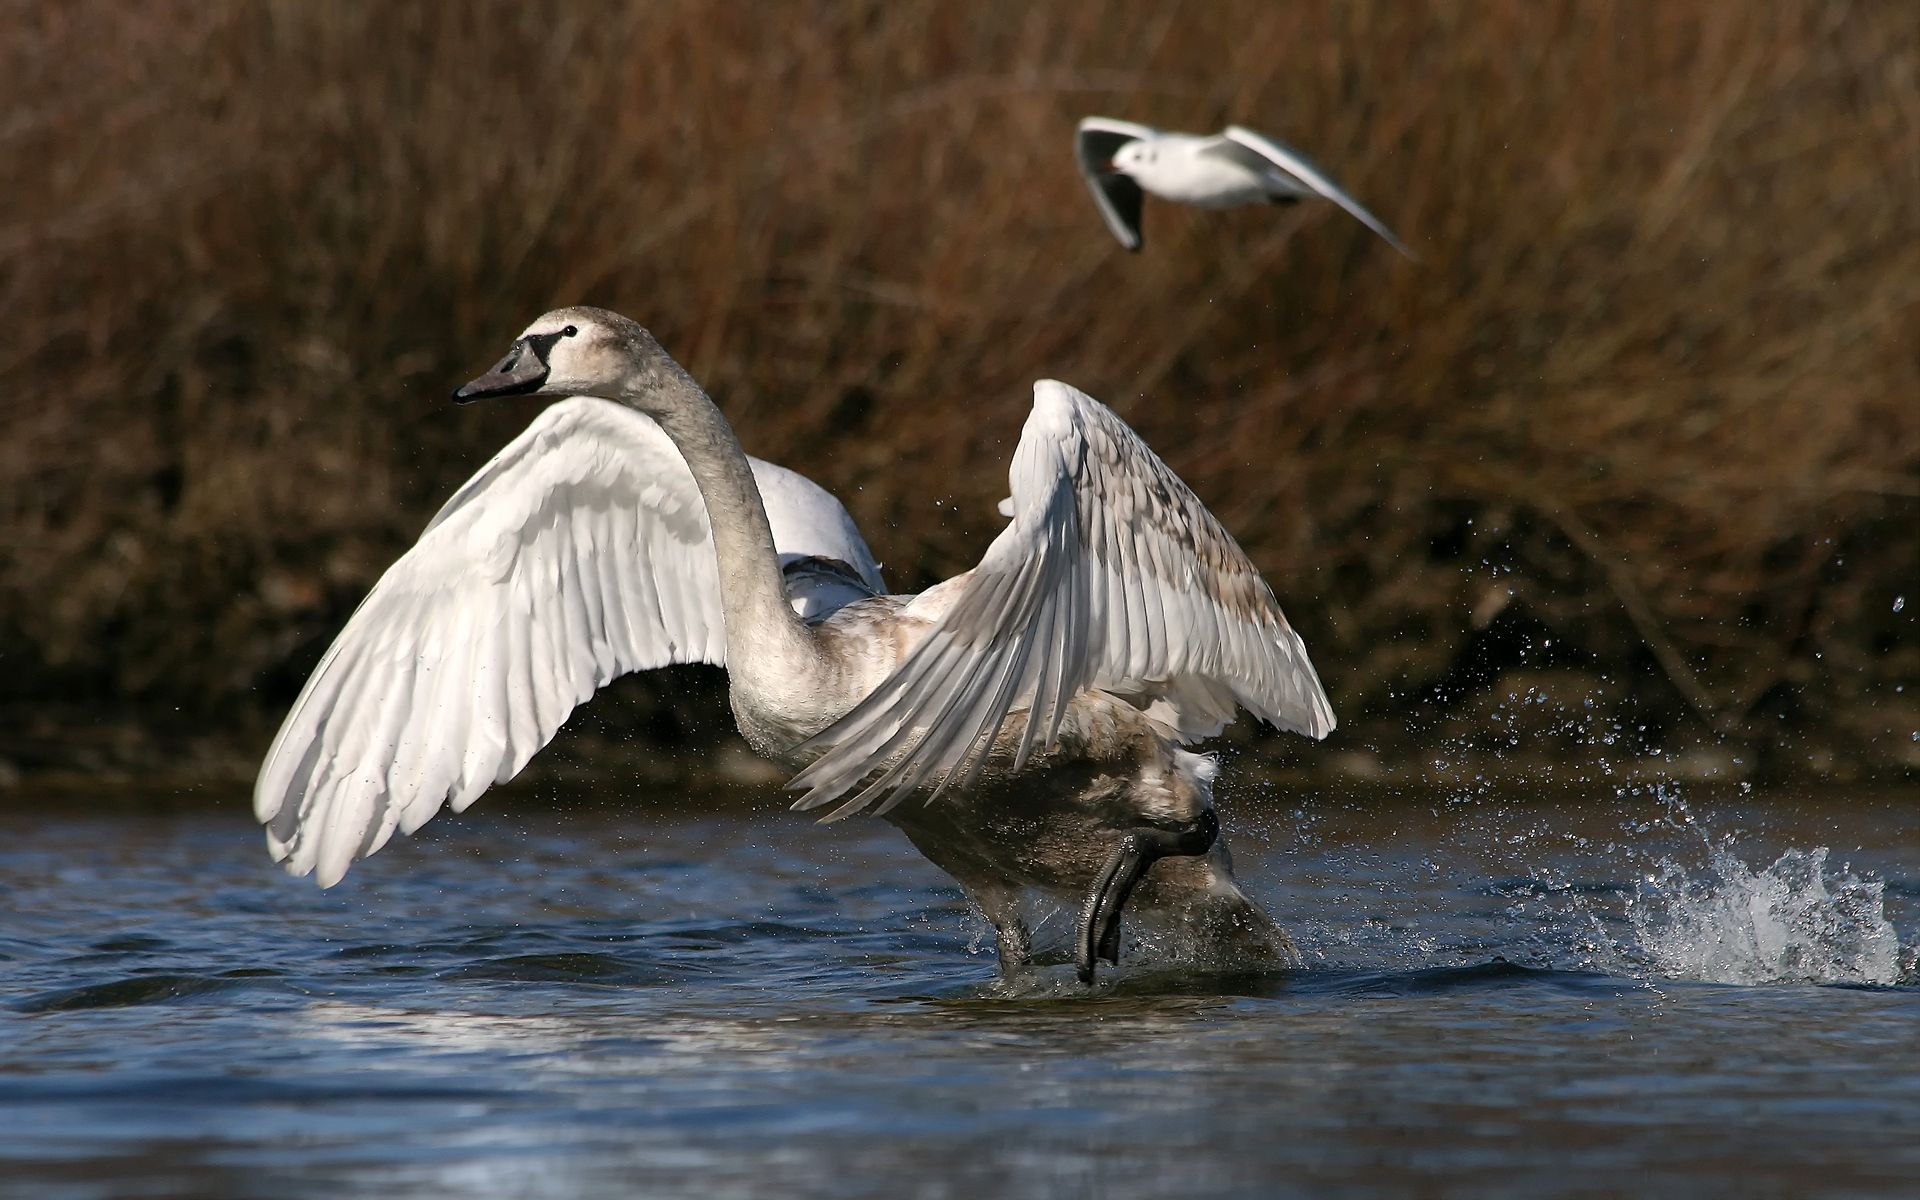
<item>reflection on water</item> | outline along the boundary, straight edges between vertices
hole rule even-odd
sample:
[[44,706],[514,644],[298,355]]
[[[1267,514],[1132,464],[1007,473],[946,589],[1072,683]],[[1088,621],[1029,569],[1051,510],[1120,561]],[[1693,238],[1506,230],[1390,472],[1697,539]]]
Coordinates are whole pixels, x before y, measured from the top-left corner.
[[1094,994],[1075,983],[1057,916],[1054,960],[1019,981],[996,980],[990,941],[953,887],[878,822],[821,828],[779,811],[734,815],[529,801],[495,804],[385,851],[328,894],[270,869],[238,796],[163,813],[20,807],[0,815],[0,1191],[51,1197],[123,1195],[1250,1195],[1378,1190],[1531,1196],[1612,1180],[1641,1193],[1904,1193],[1920,1163],[1920,1000],[1910,948],[1920,943],[1920,817],[1905,796],[1565,796],[1244,793],[1225,798],[1241,875],[1300,940],[1310,966],[1279,974],[1192,971],[1173,935],[1135,921],[1121,969]]

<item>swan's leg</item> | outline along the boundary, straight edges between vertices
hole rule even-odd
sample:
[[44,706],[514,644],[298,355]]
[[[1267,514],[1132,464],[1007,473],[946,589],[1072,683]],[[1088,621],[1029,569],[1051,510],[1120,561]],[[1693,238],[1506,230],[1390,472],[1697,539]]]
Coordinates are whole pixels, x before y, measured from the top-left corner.
[[1032,949],[1030,931],[1018,911],[1019,889],[990,886],[984,887],[977,886],[969,890],[975,903],[996,930],[999,971],[1003,979],[1011,977],[1030,963]]
[[1076,967],[1082,984],[1094,983],[1096,961],[1101,958],[1117,966],[1121,916],[1131,891],[1156,860],[1171,855],[1199,855],[1207,853],[1219,835],[1219,822],[1212,808],[1205,808],[1187,822],[1152,822],[1132,830],[1118,843],[1093,885],[1083,906],[1076,945]]
[[1031,961],[1031,934],[1019,912],[1022,884],[995,866],[993,846],[983,844],[975,832],[954,822],[953,813],[970,811],[959,806],[942,809],[905,804],[884,818],[901,830],[918,851],[957,882],[971,904],[996,929],[998,963],[1003,978],[1010,977]]

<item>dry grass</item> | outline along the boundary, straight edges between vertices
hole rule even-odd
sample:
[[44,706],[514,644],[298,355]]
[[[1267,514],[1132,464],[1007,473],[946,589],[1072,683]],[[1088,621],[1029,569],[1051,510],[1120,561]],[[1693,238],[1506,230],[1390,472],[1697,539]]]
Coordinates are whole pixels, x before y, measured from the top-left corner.
[[[645,321],[723,402],[752,450],[806,468],[844,497],[903,587],[958,569],[983,547],[1034,376],[1063,377],[1115,405],[1211,502],[1290,602],[1342,712],[1394,724],[1524,663],[1607,675],[1655,738],[1708,729],[1778,747],[1782,733],[1911,764],[1920,585],[1920,28],[1900,6],[1216,4],[1175,19],[1164,6],[884,3],[111,4],[20,5],[0,31],[0,151],[17,168],[0,196],[0,286],[10,334],[0,346],[0,694],[17,707],[71,700],[106,712],[211,714],[253,730],[271,718],[357,598],[457,481],[528,419],[529,406],[454,413],[441,399],[543,308],[597,302]],[[1238,119],[1292,140],[1319,158],[1422,253],[1411,265],[1328,206],[1205,214],[1152,205],[1146,253],[1119,253],[1084,197],[1068,151],[1073,121],[1091,111],[1196,129]]]

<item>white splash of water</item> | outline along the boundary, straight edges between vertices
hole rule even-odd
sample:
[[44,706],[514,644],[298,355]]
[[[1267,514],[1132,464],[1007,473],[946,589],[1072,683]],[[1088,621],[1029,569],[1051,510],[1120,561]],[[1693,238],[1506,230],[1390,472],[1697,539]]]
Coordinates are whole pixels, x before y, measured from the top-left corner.
[[1755,872],[1725,847],[1708,842],[1709,865],[1697,879],[1671,859],[1662,860],[1657,871],[1643,879],[1627,910],[1642,951],[1659,974],[1735,985],[1792,981],[1891,985],[1901,981],[1901,954],[1896,932],[1884,913],[1882,881],[1864,881],[1846,870],[1827,871],[1827,849],[1787,850],[1767,869]]

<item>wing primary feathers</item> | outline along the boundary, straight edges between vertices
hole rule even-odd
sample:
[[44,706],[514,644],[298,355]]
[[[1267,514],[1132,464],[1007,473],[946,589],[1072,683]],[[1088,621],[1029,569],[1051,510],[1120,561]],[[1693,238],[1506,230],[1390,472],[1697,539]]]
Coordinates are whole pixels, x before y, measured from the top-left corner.
[[1300,152],[1255,131],[1238,126],[1228,126],[1221,136],[1229,143],[1236,144],[1303,185],[1306,190],[1332,201],[1386,241],[1405,257],[1413,260],[1418,258],[1390,229]]
[[[888,763],[878,779],[824,819],[830,824],[863,810],[888,781],[899,778],[910,766],[913,760],[905,755],[889,763],[889,757],[901,748],[924,740],[924,729],[908,723],[906,711],[888,722],[892,730],[884,739],[876,739],[874,734],[835,750],[845,750],[844,754],[825,755],[791,780],[790,787],[811,785],[812,789],[792,806],[804,812],[833,801],[865,776],[874,763]],[[909,703],[947,680],[951,665],[961,659],[958,646],[937,646],[934,655],[921,666],[902,699]],[[949,688],[948,706],[958,701],[958,688]]]
[[[874,748],[857,741],[835,747],[790,782],[790,788],[812,784],[812,790],[792,807],[805,810],[827,803],[866,774],[868,764],[885,762],[903,747],[911,745],[911,752],[891,761],[881,775],[825,819],[833,823],[862,811],[883,794],[895,791],[903,795],[927,779],[953,740],[970,734],[965,724],[949,718],[983,681],[978,670],[953,680],[954,671],[966,660],[959,640],[948,638],[924,666],[917,664],[918,653],[908,660],[916,668],[909,679],[905,663],[894,677],[904,688],[892,706],[902,713],[889,739]],[[982,581],[981,599],[996,598],[1009,581],[1023,588],[1017,605],[991,604],[995,610],[1020,609],[1035,587],[1033,579],[1017,575],[1011,581],[991,578]],[[946,698],[925,722],[908,719],[906,715],[919,707],[920,698],[930,693]]]
[[[1051,628],[1042,627],[1032,631],[1037,635],[1021,639],[1025,646],[1037,651],[1038,662],[1030,689],[1025,689],[1028,700],[1027,719],[1017,741],[1012,770],[1017,773],[1024,769],[1036,745],[1044,745],[1039,732],[1050,718],[1048,714],[1055,690],[1052,676],[1059,666],[1045,651],[1043,639],[1050,636]],[[1040,619],[1051,627],[1056,615],[1050,606],[1041,611]]]

